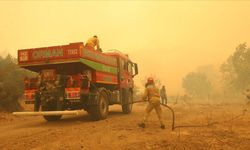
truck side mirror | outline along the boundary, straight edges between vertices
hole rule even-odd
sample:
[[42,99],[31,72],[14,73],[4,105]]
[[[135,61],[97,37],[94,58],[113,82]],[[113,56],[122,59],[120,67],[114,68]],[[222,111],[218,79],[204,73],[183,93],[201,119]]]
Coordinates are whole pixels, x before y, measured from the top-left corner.
[[137,75],[138,73],[138,65],[135,63],[133,63],[134,68],[134,72],[133,77]]

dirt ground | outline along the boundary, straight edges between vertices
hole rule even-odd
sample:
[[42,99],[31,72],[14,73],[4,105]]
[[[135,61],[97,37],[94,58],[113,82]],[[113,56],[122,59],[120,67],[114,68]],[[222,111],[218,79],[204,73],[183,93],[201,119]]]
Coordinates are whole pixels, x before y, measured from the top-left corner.
[[25,117],[15,116],[5,113],[0,113],[0,149],[13,150],[33,149],[40,150],[54,149],[65,150],[69,149],[76,150],[80,149],[89,150],[96,150],[101,149],[116,150],[120,149],[125,150],[132,150],[143,149],[154,150],[158,149],[167,150],[171,150],[175,149],[180,150],[188,149],[193,150],[205,150],[209,149],[216,150],[231,150],[240,149],[245,150],[250,149],[250,108],[242,115],[243,106],[239,104],[216,104],[212,105],[204,104],[169,104],[175,110],[176,118],[176,125],[194,125],[207,124],[213,122],[218,123],[208,127],[186,128],[177,128],[171,132],[171,122],[172,124],[171,114],[168,109],[163,108],[163,113],[166,126],[165,130],[160,129],[155,112],[152,113],[145,129],[137,127],[137,123],[141,121],[146,104],[140,103],[134,105],[132,114],[124,115],[121,111],[120,106],[111,106],[109,116],[106,120],[96,121],[92,121],[87,113],[77,116],[63,117],[62,120],[54,122],[47,122],[40,116]]

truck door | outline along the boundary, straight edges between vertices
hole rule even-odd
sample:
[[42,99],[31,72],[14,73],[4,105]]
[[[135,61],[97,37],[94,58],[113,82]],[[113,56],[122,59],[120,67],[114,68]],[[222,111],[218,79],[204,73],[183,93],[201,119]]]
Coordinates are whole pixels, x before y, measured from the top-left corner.
[[133,63],[128,60],[123,59],[123,58],[118,59],[120,60],[119,69],[119,76],[120,88],[128,88],[133,87]]

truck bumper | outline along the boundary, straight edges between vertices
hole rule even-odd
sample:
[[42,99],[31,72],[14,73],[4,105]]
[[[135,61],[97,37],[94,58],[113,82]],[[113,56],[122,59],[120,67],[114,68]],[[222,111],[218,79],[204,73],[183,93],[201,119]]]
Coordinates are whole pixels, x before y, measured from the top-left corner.
[[34,104],[36,102],[34,101],[27,100],[26,102],[25,100],[25,104]]
[[77,111],[75,110],[73,111],[46,111],[30,112],[15,112],[11,113],[14,115],[21,116],[48,116],[63,115],[78,115],[83,111],[77,110]]

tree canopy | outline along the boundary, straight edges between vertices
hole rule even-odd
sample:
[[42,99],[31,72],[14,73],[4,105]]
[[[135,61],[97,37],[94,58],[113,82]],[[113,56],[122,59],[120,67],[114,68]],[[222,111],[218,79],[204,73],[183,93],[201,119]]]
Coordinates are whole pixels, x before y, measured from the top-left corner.
[[245,42],[236,47],[236,49],[234,53],[228,58],[226,62],[222,64],[220,69],[223,74],[224,78],[225,84],[228,88],[232,88],[236,90],[237,91],[241,91],[247,88],[249,88],[250,82],[250,49]]
[[23,94],[24,87],[23,85],[23,81],[24,77],[33,75],[32,74],[32,73],[17,66],[17,60],[11,56],[9,55],[8,55],[4,58],[0,57],[0,110],[11,111],[19,110],[21,108],[19,102],[18,104],[18,100]]
[[210,82],[205,74],[198,72],[191,72],[185,76],[182,81],[182,85],[184,89],[185,89],[187,93],[193,96],[199,96],[203,97],[208,95],[212,89],[211,83]]

